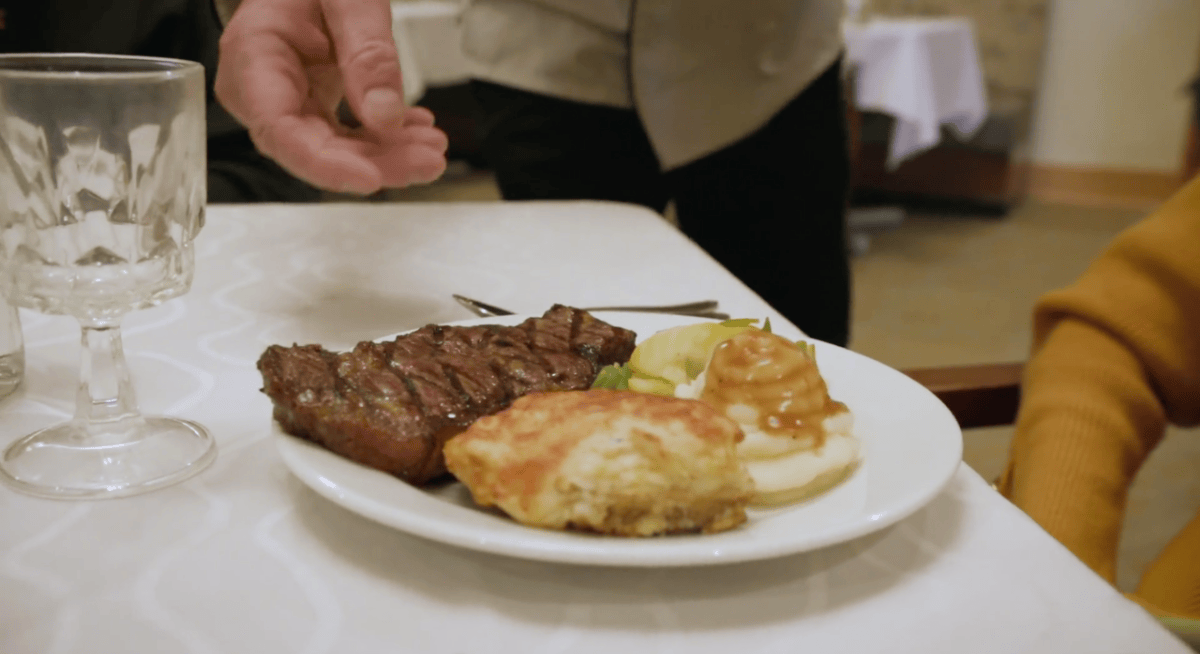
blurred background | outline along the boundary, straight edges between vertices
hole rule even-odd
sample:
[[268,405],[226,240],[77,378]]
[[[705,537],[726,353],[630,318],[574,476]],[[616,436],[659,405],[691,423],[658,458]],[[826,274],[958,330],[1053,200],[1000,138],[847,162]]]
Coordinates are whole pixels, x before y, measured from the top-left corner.
[[[1196,99],[1190,86],[1200,69],[1200,4],[1194,0],[864,0],[848,2],[846,72],[853,155],[854,306],[850,348],[899,368],[1023,360],[1029,351],[1031,310],[1038,295],[1072,282],[1117,233],[1139,219],[1194,174],[1200,162]],[[430,186],[381,193],[365,201],[475,201],[500,199],[494,183],[478,154],[469,93],[464,85],[470,70],[458,49],[456,0],[396,0],[393,11],[409,100],[432,108],[451,139],[449,173]],[[1155,553],[1200,507],[1200,432],[1172,429],[1135,484],[1122,546],[1119,585],[1129,591]],[[1001,472],[1011,435],[1010,427],[967,431],[966,461],[988,480]]]

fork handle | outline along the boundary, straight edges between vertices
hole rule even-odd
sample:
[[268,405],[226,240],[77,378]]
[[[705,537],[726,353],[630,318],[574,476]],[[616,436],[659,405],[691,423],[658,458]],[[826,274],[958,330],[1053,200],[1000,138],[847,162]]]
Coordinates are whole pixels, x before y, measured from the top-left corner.
[[681,314],[704,313],[709,313],[718,308],[718,302],[713,300],[708,300],[682,304],[659,306],[621,306],[587,307],[587,311],[628,311]]
[[[715,310],[718,306],[718,301],[712,300],[707,300],[666,306],[627,306],[593,307],[586,308],[587,311],[623,311],[657,313],[683,315],[721,320],[728,320],[730,315]],[[455,294],[451,294],[457,301],[477,315],[484,317],[512,315],[512,311]]]
[[730,315],[726,313],[717,311],[685,311],[671,310],[654,307],[628,307],[624,308],[605,309],[601,308],[596,309],[590,308],[584,310],[588,311],[620,311],[638,313],[647,313],[669,315],[689,316],[693,317],[706,318],[717,320],[730,320]]

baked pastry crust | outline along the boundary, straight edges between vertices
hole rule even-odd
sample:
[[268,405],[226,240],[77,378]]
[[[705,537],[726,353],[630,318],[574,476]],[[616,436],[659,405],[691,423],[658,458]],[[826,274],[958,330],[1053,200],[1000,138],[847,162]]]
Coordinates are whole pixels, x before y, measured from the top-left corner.
[[480,419],[445,445],[447,468],[469,488],[477,504],[498,507],[524,525],[555,529],[571,529],[623,536],[647,536],[691,532],[713,533],[734,528],[746,521],[745,508],[754,493],[753,482],[737,455],[736,446],[743,436],[737,424],[700,401],[629,392],[596,389],[581,391],[536,393],[517,399],[507,411]]

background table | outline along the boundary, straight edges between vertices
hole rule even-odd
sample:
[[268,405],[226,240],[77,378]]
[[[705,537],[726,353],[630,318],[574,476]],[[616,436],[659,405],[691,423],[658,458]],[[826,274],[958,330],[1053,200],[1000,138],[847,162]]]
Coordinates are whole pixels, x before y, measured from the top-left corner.
[[[270,438],[271,409],[254,364],[265,345],[318,342],[334,348],[428,323],[469,317],[448,295],[456,291],[523,312],[540,312],[556,301],[577,304],[680,301],[715,297],[734,315],[783,319],[658,216],[644,209],[605,203],[213,206],[198,242],[197,276],[191,294],[128,318],[124,342],[144,411],[179,414],[208,425],[218,440],[219,458],[212,468],[184,484],[140,497],[91,503],[39,500],[0,487],[0,653],[370,653],[381,652],[792,652],[799,651],[919,653],[1183,653],[1184,645],[1091,572],[963,465],[943,494],[912,517],[875,535],[810,553],[742,565],[674,570],[606,569],[527,562],[447,547],[382,527],[320,498],[285,469]],[[0,444],[68,416],[73,400],[79,330],[70,319],[24,312],[29,374],[23,387],[0,405]]]
[[987,118],[988,106],[983,73],[972,23],[966,18],[874,18],[862,23],[848,22],[844,25],[847,68],[853,72],[853,97],[858,110],[883,112],[895,118],[887,164],[894,169],[904,160],[940,143],[942,125],[950,125],[961,137],[968,138]]
[[[890,115],[894,120],[885,165],[888,170],[893,170],[906,160],[936,146],[942,139],[942,124],[949,124],[960,136],[967,138],[983,124],[988,112],[986,90],[972,23],[964,18],[872,18],[864,22],[848,21],[843,26],[846,47],[845,64],[853,101],[852,112],[875,111]],[[906,218],[905,209],[894,206],[852,208],[848,217],[852,249],[860,254],[869,249],[870,234],[898,227]],[[853,133],[850,147],[857,147],[859,136]],[[851,120],[851,130],[857,129],[860,120]],[[859,152],[852,152],[852,162],[860,159]]]

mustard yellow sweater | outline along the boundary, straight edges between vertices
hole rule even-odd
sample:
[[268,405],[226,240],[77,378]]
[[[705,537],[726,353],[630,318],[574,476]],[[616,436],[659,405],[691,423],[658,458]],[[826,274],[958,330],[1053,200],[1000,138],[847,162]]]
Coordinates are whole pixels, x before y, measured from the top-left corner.
[[[1023,381],[1023,398],[1008,468],[1001,479],[1001,491],[1104,578],[1114,581],[1118,540],[1129,485],[1144,460],[1162,437],[1166,424],[1193,425],[1200,422],[1200,181],[1198,177],[1149,217],[1120,234],[1079,280],[1068,288],[1048,294],[1039,301],[1034,316],[1035,347]],[[1200,616],[1200,519],[1198,515],[1152,566],[1137,593],[1139,600],[1162,613]]]

